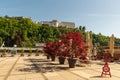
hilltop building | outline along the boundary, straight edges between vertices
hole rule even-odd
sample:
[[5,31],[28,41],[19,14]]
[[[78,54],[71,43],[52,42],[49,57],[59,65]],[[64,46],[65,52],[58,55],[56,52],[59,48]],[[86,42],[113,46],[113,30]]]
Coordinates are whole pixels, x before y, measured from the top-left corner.
[[59,27],[71,28],[75,28],[75,23],[73,22],[61,22],[59,25]]
[[58,27],[59,23],[57,20],[54,20],[50,21],[41,21],[41,24],[44,25],[49,26]]
[[50,21],[41,21],[40,23],[43,25],[49,26],[58,27],[71,28],[75,28],[75,23],[73,22],[58,22],[57,20],[54,20]]

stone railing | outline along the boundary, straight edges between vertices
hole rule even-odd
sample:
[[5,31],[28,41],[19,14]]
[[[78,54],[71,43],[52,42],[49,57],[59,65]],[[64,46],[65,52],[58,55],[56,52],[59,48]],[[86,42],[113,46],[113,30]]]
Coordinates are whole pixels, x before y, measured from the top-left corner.
[[15,50],[19,51],[23,49],[25,51],[30,51],[28,50],[36,51],[34,50],[38,49],[38,51],[42,51],[44,49],[42,48],[33,48],[21,47],[0,47],[0,51],[3,51],[4,49],[9,50]]

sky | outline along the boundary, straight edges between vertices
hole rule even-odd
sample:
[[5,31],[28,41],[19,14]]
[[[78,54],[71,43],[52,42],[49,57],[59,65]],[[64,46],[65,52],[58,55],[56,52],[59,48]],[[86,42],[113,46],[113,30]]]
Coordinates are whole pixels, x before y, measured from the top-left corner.
[[69,22],[74,22],[77,28],[78,27],[81,25],[86,27],[86,31],[91,31],[97,34],[100,33],[104,34],[102,35],[111,36],[113,33],[116,37],[120,38],[120,0],[1,0],[0,3],[0,16],[6,16],[4,15],[13,16],[18,16],[31,17],[33,21],[38,21],[36,22],[45,21],[57,20],[60,22],[64,21]]

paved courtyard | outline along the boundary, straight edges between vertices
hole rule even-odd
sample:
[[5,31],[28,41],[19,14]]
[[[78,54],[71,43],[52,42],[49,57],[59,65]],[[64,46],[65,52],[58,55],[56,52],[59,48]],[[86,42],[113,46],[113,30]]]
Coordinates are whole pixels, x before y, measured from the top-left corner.
[[51,61],[46,59],[46,57],[42,55],[38,56],[35,56],[33,55],[29,57],[27,55],[23,57],[17,55],[14,57],[0,57],[0,80],[120,80],[120,64],[119,62],[109,63],[111,70],[112,77],[110,78],[108,75],[106,76],[101,77],[102,68],[104,63],[101,61],[91,61],[91,63],[89,64],[85,64],[77,63],[75,68],[69,68],[68,65],[67,60],[64,65],[60,65],[57,60],[54,62]]

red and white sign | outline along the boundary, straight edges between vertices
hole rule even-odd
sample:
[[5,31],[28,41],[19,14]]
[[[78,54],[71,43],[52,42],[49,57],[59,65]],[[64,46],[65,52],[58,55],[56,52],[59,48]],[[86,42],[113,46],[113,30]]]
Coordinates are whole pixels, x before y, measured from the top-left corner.
[[104,72],[109,72],[110,70],[111,69],[107,66],[104,66],[103,69]]
[[110,68],[111,67],[109,67],[107,62],[106,61],[102,69],[102,73],[101,76],[103,76],[103,74],[106,75],[110,75],[111,78]]

